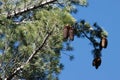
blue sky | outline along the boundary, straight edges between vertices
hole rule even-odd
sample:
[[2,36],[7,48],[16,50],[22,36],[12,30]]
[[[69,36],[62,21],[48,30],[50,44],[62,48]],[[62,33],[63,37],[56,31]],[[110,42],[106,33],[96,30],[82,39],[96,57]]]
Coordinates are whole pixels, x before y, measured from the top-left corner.
[[120,0],[88,0],[89,4],[89,6],[87,7],[77,7],[78,9],[78,13],[76,14],[72,14],[77,20],[84,19],[90,23],[91,25],[95,22],[96,22],[105,29],[108,33],[108,45],[107,49],[103,49],[102,54],[102,63],[100,67],[96,70],[91,64],[93,59],[93,55],[91,53],[92,46],[90,45],[89,44],[89,40],[86,39],[76,38],[75,39],[72,43],[72,46],[74,46],[74,51],[70,52],[65,52],[68,54],[73,54],[75,58],[73,61],[70,61],[68,57],[66,55],[62,54],[62,58],[61,61],[64,65],[65,66],[63,71],[62,72],[59,77],[60,79],[61,80],[120,80],[120,75],[119,77],[120,71],[120,65],[119,63],[120,59],[120,55],[119,51],[120,51],[119,47],[120,43],[120,36],[119,38],[120,30]]

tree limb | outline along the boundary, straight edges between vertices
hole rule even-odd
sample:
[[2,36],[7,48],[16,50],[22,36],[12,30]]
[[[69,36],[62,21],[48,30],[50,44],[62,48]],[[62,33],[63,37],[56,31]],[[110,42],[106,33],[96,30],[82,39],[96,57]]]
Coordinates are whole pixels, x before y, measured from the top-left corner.
[[27,8],[25,8],[19,11],[17,11],[13,12],[15,11],[11,12],[11,14],[7,14],[7,18],[10,18],[17,15],[27,12],[31,10],[33,10],[44,6],[45,5],[52,3],[58,0],[48,0],[41,3],[41,4],[37,6],[35,5],[31,7]]
[[92,42],[94,48],[96,49],[94,42],[91,38],[90,40],[90,36],[89,38],[86,33],[83,31],[82,32],[87,39]]
[[54,29],[54,28],[49,32],[48,32],[44,39],[43,40],[43,41],[39,47],[34,51],[33,52],[30,56],[25,63],[25,64],[22,65],[15,70],[11,75],[4,79],[7,80],[11,80],[20,70],[24,68],[24,66],[28,64],[30,61],[30,59],[31,61],[34,56],[35,55],[43,48],[49,37],[52,33]]

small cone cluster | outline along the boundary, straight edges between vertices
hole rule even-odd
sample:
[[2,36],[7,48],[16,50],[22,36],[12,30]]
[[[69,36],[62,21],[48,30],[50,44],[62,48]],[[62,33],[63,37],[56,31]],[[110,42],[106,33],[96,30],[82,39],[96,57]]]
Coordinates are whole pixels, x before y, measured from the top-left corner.
[[100,50],[102,50],[102,48],[107,48],[108,42],[107,38],[106,37],[102,37],[100,43]]
[[64,26],[63,34],[63,38],[65,39],[69,38],[68,37],[69,30],[68,32],[69,28],[69,25],[65,25],[67,26]]
[[99,57],[97,57],[93,60],[92,65],[95,66],[96,69],[98,69],[98,68],[101,64],[101,58]]
[[72,40],[73,42],[74,38],[74,31],[73,27],[70,27],[69,32],[69,36],[70,40]]
[[69,25],[65,25],[67,26],[64,26],[63,33],[63,37],[66,41],[68,38],[73,41],[74,39],[74,28]]

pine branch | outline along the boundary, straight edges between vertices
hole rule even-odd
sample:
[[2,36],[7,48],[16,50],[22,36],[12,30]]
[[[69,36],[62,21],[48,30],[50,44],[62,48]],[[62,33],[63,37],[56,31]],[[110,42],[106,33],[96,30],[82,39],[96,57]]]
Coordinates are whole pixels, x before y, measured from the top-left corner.
[[87,35],[83,30],[82,32],[87,39],[91,42],[92,42],[94,48],[96,49],[94,42],[91,38],[87,36]]
[[58,0],[48,0],[41,3],[41,4],[37,6],[35,5],[31,7],[27,8],[25,8],[19,11],[14,11],[10,13],[12,14],[7,14],[7,18],[10,18],[23,13],[36,9],[44,6],[45,5],[52,3]]
[[25,63],[25,64],[22,65],[16,69],[15,70],[11,75],[4,79],[6,80],[10,80],[22,69],[30,62],[30,59],[31,61],[34,56],[35,55],[43,48],[49,37],[52,33],[54,29],[54,27],[50,32],[49,31],[43,40],[42,44],[34,51],[33,52]]

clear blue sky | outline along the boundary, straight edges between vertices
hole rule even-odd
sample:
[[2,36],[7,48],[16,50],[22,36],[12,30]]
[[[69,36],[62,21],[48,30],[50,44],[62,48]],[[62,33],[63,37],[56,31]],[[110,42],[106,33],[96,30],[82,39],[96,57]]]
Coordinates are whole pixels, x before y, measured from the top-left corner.
[[72,61],[70,61],[66,55],[62,54],[62,58],[61,61],[64,65],[65,66],[63,71],[62,72],[59,77],[60,79],[61,80],[120,80],[120,59],[120,38],[120,17],[120,0],[88,0],[89,4],[90,5],[86,8],[87,7],[78,7],[78,11],[79,10],[77,14],[73,15],[77,20],[81,19],[85,19],[87,21],[92,25],[93,23],[97,21],[97,23],[101,26],[106,30],[107,30],[108,34],[108,39],[109,43],[107,49],[104,49],[102,52],[102,63],[98,70],[95,69],[91,64],[93,59],[93,55],[91,53],[92,46],[90,44],[89,46],[89,41],[87,39],[83,39],[77,38],[72,42],[72,44],[74,47],[74,51],[66,53],[69,54],[73,54],[75,57],[76,58]]

